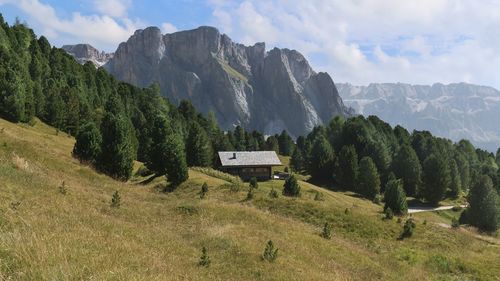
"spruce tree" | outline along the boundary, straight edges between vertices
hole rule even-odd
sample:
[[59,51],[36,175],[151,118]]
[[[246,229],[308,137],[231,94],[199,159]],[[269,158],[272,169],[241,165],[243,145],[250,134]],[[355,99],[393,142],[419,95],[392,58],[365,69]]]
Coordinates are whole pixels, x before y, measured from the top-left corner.
[[269,262],[273,262],[277,259],[278,255],[278,250],[279,249],[275,248],[273,241],[272,243],[272,240],[269,240],[266,244],[262,257],[262,259]]
[[172,187],[176,187],[188,179],[188,171],[184,149],[184,146],[180,137],[175,133],[168,135],[166,142],[166,159],[168,159],[166,164],[167,176],[168,181],[171,183]]
[[294,148],[294,144],[292,139],[284,129],[281,134],[278,137],[279,153],[282,155],[286,156],[290,156],[292,153]]
[[425,200],[434,205],[437,205],[444,197],[446,190],[449,188],[451,180],[449,168],[445,161],[444,157],[432,154],[424,161],[423,168],[423,184],[421,194]]
[[300,196],[300,192],[301,188],[295,176],[293,175],[291,175],[285,182],[284,184],[283,195],[292,197],[296,197]]
[[339,153],[338,160],[338,165],[336,168],[336,174],[338,183],[342,187],[350,190],[357,191],[358,189],[356,186],[359,172],[357,154],[354,145],[349,145],[347,146],[343,146]]
[[151,141],[146,164],[146,167],[157,175],[165,175],[167,172],[168,163],[170,159],[168,154],[169,148],[167,144],[167,137],[173,133],[170,127],[169,121],[165,116],[161,115],[157,115],[154,120],[153,123],[151,135]]
[[462,189],[462,186],[461,179],[456,161],[452,158],[450,161],[450,174],[451,178],[450,187],[450,196],[453,198],[458,198]]
[[73,155],[78,159],[83,162],[87,162],[93,164],[99,159],[101,150],[102,140],[101,133],[93,122],[90,122],[81,127],[76,137],[76,141],[75,145],[73,149]]
[[207,193],[208,193],[209,188],[207,183],[205,182],[204,182],[201,188],[200,197],[201,199],[205,198]]
[[406,195],[403,188],[401,180],[390,179],[385,187],[384,200],[385,200],[384,211],[390,208],[393,213],[400,215],[407,213],[407,209]]
[[484,175],[479,177],[479,178],[472,187],[468,196],[468,200],[469,206],[467,210],[467,221],[481,230],[486,231],[497,231],[499,219],[498,198],[498,193],[494,190],[492,180],[488,176]]
[[126,180],[131,176],[134,158],[131,138],[127,122],[123,116],[106,113],[102,121],[101,127],[102,141],[100,159],[98,164],[98,168],[105,173],[117,179]]
[[199,266],[208,267],[210,266],[211,262],[210,257],[208,255],[208,251],[206,247],[202,247],[202,254],[198,263]]
[[301,149],[297,147],[294,151],[290,160],[290,165],[293,171],[296,172],[300,173],[304,168],[305,161],[304,158],[303,153]]
[[204,167],[211,166],[212,162],[213,153],[211,144],[205,131],[197,122],[193,122],[190,127],[188,137],[186,143],[186,152],[187,162],[188,166],[193,166]]
[[319,135],[314,142],[311,152],[310,157],[308,160],[308,165],[307,169],[313,179],[327,180],[331,178],[335,156],[334,152],[329,143],[323,135]]
[[359,167],[359,189],[361,194],[368,198],[372,200],[380,193],[380,178],[376,167],[374,163],[370,157],[366,156],[361,159]]
[[279,153],[279,148],[278,139],[274,136],[270,136],[266,139],[265,146],[266,150],[273,151],[274,151],[277,153]]
[[403,144],[396,155],[392,163],[391,169],[398,178],[402,179],[405,190],[408,196],[415,196],[421,184],[421,179],[422,169],[417,155],[412,147],[406,144]]

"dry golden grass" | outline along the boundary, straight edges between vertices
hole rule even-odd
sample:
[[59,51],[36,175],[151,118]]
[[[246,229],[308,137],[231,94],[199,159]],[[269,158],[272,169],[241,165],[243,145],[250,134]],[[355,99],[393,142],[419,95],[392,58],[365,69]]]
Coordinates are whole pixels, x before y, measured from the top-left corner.
[[[382,221],[381,207],[350,193],[331,192],[301,181],[303,197],[295,199],[280,197],[274,200],[267,196],[272,187],[281,192],[283,181],[260,182],[253,201],[245,201],[247,189],[246,183],[236,192],[230,188],[231,183],[195,170],[190,170],[190,179],[173,193],[160,193],[154,187],[163,182],[163,177],[144,185],[140,178],[128,183],[117,182],[79,163],[71,155],[74,139],[39,122],[34,127],[12,124],[0,119],[0,280],[258,280],[495,280],[500,274],[500,251],[498,245],[484,241],[467,232],[442,228],[432,223],[422,224],[422,219],[416,216],[418,224],[414,237],[401,241],[396,240],[402,226],[395,221]],[[263,262],[260,257],[269,238],[280,249],[276,263]],[[207,247],[212,263],[208,269],[196,265],[203,246]],[[327,220],[334,224],[332,241],[320,238],[321,227]],[[123,201],[120,208],[110,208],[111,196],[117,189]],[[209,189],[206,199],[198,199],[202,182],[207,182]],[[324,201],[313,201],[316,190],[324,193]],[[64,195],[58,191],[63,180],[68,192]],[[427,220],[440,220],[439,215],[425,214]]]

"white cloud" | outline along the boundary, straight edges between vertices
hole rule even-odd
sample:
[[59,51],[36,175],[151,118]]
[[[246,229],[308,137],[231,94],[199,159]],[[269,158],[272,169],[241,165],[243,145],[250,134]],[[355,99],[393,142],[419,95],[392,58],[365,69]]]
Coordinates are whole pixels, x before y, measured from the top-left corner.
[[99,13],[113,17],[122,17],[126,16],[128,8],[129,8],[131,4],[131,0],[93,0],[96,9]]
[[363,84],[374,82],[403,82],[423,84],[438,82],[450,83],[463,81],[500,87],[500,76],[497,75],[500,63],[500,53],[495,51],[500,44],[500,0],[361,0],[354,1],[336,0],[271,0],[267,1],[255,0],[235,1],[210,0],[213,10],[214,23],[236,40],[248,44],[265,40],[269,48],[276,46],[297,49],[308,57],[319,54],[323,61],[311,61],[322,71],[328,71],[336,81]]
[[173,33],[177,31],[178,31],[177,27],[172,24],[168,22],[164,22],[166,23],[161,24],[161,29],[163,33]]

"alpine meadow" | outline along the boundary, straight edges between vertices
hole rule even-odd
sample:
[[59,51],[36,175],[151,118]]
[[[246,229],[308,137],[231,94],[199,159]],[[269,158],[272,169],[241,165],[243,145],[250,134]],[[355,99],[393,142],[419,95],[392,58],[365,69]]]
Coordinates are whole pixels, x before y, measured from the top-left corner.
[[[0,13],[0,280],[500,280],[500,149],[488,151],[468,139],[445,139],[437,126],[412,131],[392,121],[412,116],[383,110],[391,120],[385,121],[374,115],[366,115],[345,105],[329,73],[314,71],[305,56],[294,50],[275,48],[267,51],[264,43],[247,46],[235,42],[216,28],[204,26],[186,31],[163,31],[155,27],[136,30],[114,53],[102,52],[87,44],[55,46],[49,40],[59,28],[46,29],[47,37],[36,33],[29,24],[18,19],[9,24]],[[341,84],[360,108],[368,104],[369,90],[361,98],[353,85]],[[447,109],[422,115],[431,119],[440,114],[445,123]],[[123,19],[122,23],[135,27],[142,19]],[[214,14],[233,5],[220,4]],[[21,10],[32,2],[22,0]],[[449,135],[453,128],[442,129]]]

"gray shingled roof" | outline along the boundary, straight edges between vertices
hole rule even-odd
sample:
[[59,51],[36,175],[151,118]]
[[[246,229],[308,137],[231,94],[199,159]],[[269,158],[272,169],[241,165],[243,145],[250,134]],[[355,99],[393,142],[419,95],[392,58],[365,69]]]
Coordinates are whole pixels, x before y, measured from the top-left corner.
[[222,151],[218,152],[219,158],[223,167],[238,166],[275,166],[282,165],[275,151]]

